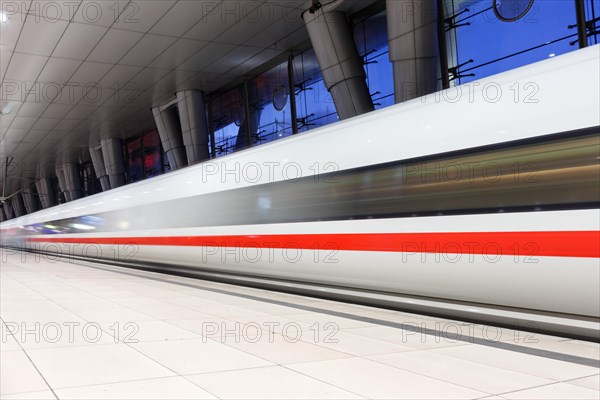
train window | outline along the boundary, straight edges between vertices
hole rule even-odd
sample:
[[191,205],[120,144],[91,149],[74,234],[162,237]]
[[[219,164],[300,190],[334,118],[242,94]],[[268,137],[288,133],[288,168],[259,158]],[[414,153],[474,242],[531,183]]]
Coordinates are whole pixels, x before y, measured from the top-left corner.
[[[395,218],[421,216],[597,208],[600,202],[600,137],[596,127],[592,133],[546,138],[535,143],[513,144],[509,147],[476,149],[458,154],[358,168],[318,177],[311,176],[292,181],[275,182],[169,201],[168,208],[162,202],[98,215],[105,224],[94,228],[98,231],[119,231],[121,220],[136,221],[132,229],[152,229],[167,221],[171,228],[277,223],[376,218]],[[76,220],[52,221],[53,226],[77,229]],[[154,218],[142,218],[150,214]]]

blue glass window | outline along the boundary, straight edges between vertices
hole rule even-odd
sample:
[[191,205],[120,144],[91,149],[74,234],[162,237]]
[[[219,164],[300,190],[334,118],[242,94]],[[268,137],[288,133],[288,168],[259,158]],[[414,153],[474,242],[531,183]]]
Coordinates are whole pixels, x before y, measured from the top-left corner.
[[251,139],[253,145],[269,142],[284,137],[292,135],[292,117],[291,112],[289,82],[287,60],[272,69],[257,76],[248,82],[250,110],[251,116],[258,120],[256,131],[252,132]]
[[245,116],[242,89],[238,86],[224,93],[218,94],[211,99],[212,105],[212,123],[214,131],[215,149],[215,153],[212,158],[228,154],[236,150],[242,149],[246,147],[246,137],[244,129],[239,129],[244,126]]
[[585,12],[588,29],[588,45],[592,45],[600,43],[600,0],[585,0]]
[[313,49],[304,52],[294,58],[294,80],[296,87],[295,92],[296,96],[298,127],[299,132],[305,131],[329,124],[339,120],[333,98],[325,86],[317,59]]
[[362,21],[356,24],[354,28],[355,39],[359,53],[363,57],[365,64],[365,71],[367,75],[367,83],[376,109],[382,108],[394,104],[393,66],[389,58],[389,53],[387,29],[387,17],[386,12],[381,12]]
[[[458,83],[464,83],[575,50],[577,49],[577,33],[574,0],[537,0],[523,17],[513,22],[500,21],[494,13],[491,1],[462,2],[458,11],[466,11],[455,19],[456,25],[469,24],[454,28],[450,32],[457,56],[456,65],[461,65]],[[449,0],[454,7],[460,3],[456,0]]]

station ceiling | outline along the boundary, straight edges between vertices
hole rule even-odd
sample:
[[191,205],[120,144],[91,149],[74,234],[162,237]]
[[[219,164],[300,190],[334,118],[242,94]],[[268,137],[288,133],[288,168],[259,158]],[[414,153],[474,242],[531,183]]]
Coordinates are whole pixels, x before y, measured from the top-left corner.
[[[150,108],[173,98],[176,91],[187,89],[198,89],[210,92],[237,79],[308,38],[300,13],[311,6],[311,1],[301,0],[218,1],[188,0],[58,0],[1,0],[0,29],[0,82],[2,93],[0,102],[0,157],[3,167],[8,156],[13,158],[12,165],[20,168],[19,173],[34,177],[37,163],[52,163],[75,157],[98,143],[101,137],[129,137],[155,127]],[[364,0],[339,1],[340,6],[349,11],[363,8],[373,2]],[[22,187],[20,180],[8,180],[7,194]]]

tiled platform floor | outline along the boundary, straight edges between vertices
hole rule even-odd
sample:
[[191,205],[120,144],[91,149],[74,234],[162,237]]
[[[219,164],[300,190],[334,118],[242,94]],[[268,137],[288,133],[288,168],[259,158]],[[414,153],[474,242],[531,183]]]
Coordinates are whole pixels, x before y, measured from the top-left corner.
[[[417,398],[600,399],[599,344],[474,325],[410,314],[229,285],[90,264],[83,265],[34,259],[30,254],[26,260],[2,253],[0,315],[2,322],[0,397],[4,399],[217,399],[351,399],[362,398],[385,399]],[[450,334],[462,333],[461,340],[441,335],[439,331]],[[424,328],[419,333],[404,329],[416,326]]]

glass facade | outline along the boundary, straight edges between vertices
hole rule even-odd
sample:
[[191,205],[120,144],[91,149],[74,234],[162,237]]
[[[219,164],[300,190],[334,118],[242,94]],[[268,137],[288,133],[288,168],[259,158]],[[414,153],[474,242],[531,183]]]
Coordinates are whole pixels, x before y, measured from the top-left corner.
[[293,134],[291,104],[287,62],[279,65],[266,72],[259,75],[248,81],[249,101],[249,111],[252,117],[258,121],[256,133],[252,133],[251,138],[252,145],[268,142],[283,137],[289,136]]
[[147,133],[142,136],[143,150],[143,167],[145,178],[148,178],[162,174],[163,170],[162,162],[163,156],[158,132],[155,130]]
[[[448,36],[449,52],[454,55],[454,64],[449,66],[456,68],[452,77],[460,84],[489,76],[578,49],[577,18],[574,0],[538,0],[531,2],[531,8],[526,8],[530,3],[526,1],[510,3],[511,7],[504,10],[508,17],[515,17],[512,21],[508,18],[502,19],[502,0],[496,0],[496,11],[490,1],[470,1],[448,0],[449,10],[454,10],[455,14],[450,16],[446,25]],[[592,20],[598,8],[599,0],[586,0],[585,7],[588,21]],[[589,36],[588,43],[596,43],[597,33]]]
[[374,103],[375,109],[386,107],[394,104],[394,97],[393,74],[392,64],[389,59],[389,53],[387,27],[387,17],[386,12],[381,12],[360,22],[355,25],[354,30],[355,40],[359,53],[364,59],[368,85]]
[[128,183],[131,183],[162,174],[165,170],[163,163],[165,159],[160,142],[158,131],[154,130],[137,137],[127,140],[124,147],[126,159],[127,179]]
[[[445,26],[449,64],[449,74],[453,85],[465,83],[578,49],[577,16],[574,0],[522,1],[446,0]],[[219,157],[251,146],[255,146],[333,123],[339,120],[333,99],[325,85],[315,53],[310,49],[280,57],[281,62],[269,62],[262,72],[246,77],[243,83],[208,95],[211,158]],[[374,10],[371,15],[363,15],[353,20],[354,39],[360,55],[363,59],[369,90],[376,109],[394,105],[393,67],[389,59],[386,10]],[[169,171],[168,161],[162,152],[158,134],[154,131],[127,142],[126,149],[129,182],[133,182]],[[587,28],[588,44],[597,44],[599,39],[600,0],[583,0]],[[503,12],[511,14],[505,19]]]
[[215,154],[213,154],[213,158],[231,153],[236,150],[240,150],[246,147],[247,140],[244,125],[245,121],[244,96],[244,91],[242,86],[239,86],[220,94],[210,97],[211,116],[213,131]]
[[585,11],[586,19],[588,27],[588,45],[592,45],[600,43],[600,0],[585,0]]
[[338,117],[333,99],[331,95],[325,86],[319,65],[314,51],[311,49],[294,56],[293,63],[296,103],[297,105],[297,121],[298,131],[302,132],[338,121]]
[[142,139],[143,138],[140,137],[127,141],[126,146],[126,162],[128,182],[131,183],[139,181],[144,179],[143,162],[143,154]]

